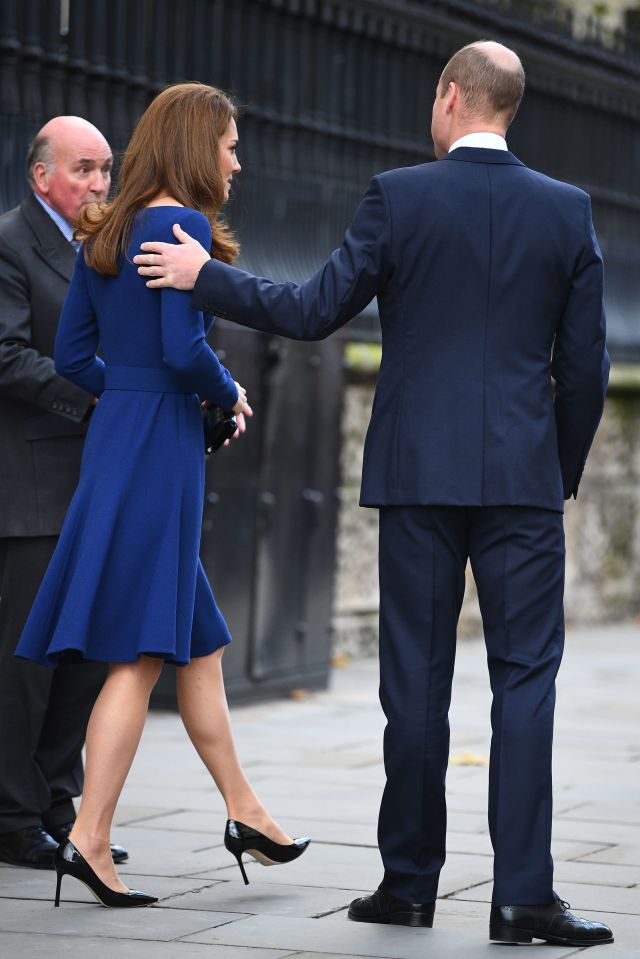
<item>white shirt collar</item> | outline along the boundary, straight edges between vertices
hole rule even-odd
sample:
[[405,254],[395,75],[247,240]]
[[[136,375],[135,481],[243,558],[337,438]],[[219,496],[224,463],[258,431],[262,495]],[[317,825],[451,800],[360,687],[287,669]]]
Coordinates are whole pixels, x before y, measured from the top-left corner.
[[499,134],[488,132],[476,132],[465,135],[451,144],[448,153],[460,147],[466,147],[492,149],[508,151],[508,147],[505,138]]

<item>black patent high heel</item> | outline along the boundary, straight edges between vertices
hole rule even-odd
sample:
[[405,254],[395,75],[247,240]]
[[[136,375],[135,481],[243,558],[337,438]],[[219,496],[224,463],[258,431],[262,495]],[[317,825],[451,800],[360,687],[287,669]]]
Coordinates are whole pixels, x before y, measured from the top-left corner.
[[278,844],[258,831],[236,820],[227,820],[224,838],[225,848],[235,856],[245,884],[249,884],[242,860],[242,854],[247,853],[263,865],[268,866],[287,863],[299,858],[309,845],[310,838],[300,838],[295,840],[290,844]]
[[117,892],[109,888],[96,874],[91,867],[71,841],[68,840],[59,846],[54,855],[54,860],[57,877],[56,892],[54,906],[59,908],[61,883],[64,875],[69,875],[75,877],[86,885],[101,904],[108,907],[139,907],[149,905],[158,901],[157,897],[135,890],[130,890],[126,893]]

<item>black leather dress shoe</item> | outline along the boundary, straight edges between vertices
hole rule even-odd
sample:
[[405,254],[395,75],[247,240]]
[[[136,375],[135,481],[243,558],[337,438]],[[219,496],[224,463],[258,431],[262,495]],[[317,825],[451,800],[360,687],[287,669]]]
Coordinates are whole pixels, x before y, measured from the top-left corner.
[[0,861],[17,866],[40,869],[54,869],[54,857],[58,844],[52,836],[40,825],[36,825],[7,833],[0,834]]
[[435,902],[427,903],[413,903],[398,898],[379,887],[372,895],[356,899],[351,902],[348,913],[348,917],[355,921],[378,923],[386,923],[417,927],[432,927],[435,908]]
[[[62,845],[68,838],[75,822],[71,821],[57,826],[50,826],[50,832],[54,839]],[[112,859],[115,864],[119,864],[127,861],[129,857],[127,849],[119,845],[111,844]]]
[[549,905],[540,905],[492,906],[490,918],[490,939],[495,942],[510,943],[531,943],[533,938],[545,940],[549,943],[579,947],[610,943],[614,941],[611,929],[603,923],[590,921],[573,915],[569,910],[569,904],[558,899]]

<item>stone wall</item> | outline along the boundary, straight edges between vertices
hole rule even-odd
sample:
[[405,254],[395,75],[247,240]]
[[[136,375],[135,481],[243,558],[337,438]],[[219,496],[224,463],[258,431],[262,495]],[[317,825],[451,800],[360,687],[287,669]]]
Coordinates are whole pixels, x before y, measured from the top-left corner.
[[[567,548],[566,611],[567,625],[636,618],[640,613],[640,384],[627,368],[614,370],[603,419],[595,440],[581,484],[578,499],[567,503],[565,518]],[[359,508],[358,503],[363,444],[375,388],[375,377],[360,377],[347,386],[343,413],[340,504],[338,528],[334,628],[334,651],[336,655],[374,655],[377,651],[377,620],[379,596],[377,574],[378,510]],[[481,634],[481,623],[472,573],[467,568],[467,587],[458,631],[461,638]]]

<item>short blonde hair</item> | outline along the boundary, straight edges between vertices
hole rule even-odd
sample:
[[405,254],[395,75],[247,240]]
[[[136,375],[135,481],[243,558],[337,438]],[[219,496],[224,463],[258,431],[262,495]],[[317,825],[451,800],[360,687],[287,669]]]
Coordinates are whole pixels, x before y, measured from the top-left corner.
[[518,58],[518,69],[508,69],[497,63],[489,56],[483,48],[484,41],[477,41],[462,48],[450,60],[445,67],[440,80],[440,95],[444,97],[450,83],[454,82],[459,87],[467,112],[473,116],[490,117],[499,116],[508,126],[515,116],[523,96],[525,85],[525,73]]

